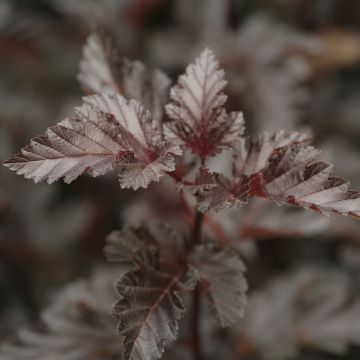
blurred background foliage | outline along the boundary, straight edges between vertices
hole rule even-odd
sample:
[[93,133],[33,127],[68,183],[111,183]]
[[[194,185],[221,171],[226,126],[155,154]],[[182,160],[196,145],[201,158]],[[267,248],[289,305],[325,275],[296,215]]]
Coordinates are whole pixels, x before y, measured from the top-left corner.
[[[360,187],[360,0],[21,0],[0,0],[0,159],[5,160],[49,126],[72,114],[74,106],[80,104],[83,94],[76,78],[84,44],[89,33],[94,29],[110,36],[119,48],[123,56],[137,58],[150,65],[165,69],[174,80],[189,61],[207,45],[213,48],[226,71],[230,96],[229,107],[244,110],[249,133],[256,130],[300,129],[313,134],[316,143],[323,148],[325,158],[334,163],[339,175],[351,179],[355,189]],[[102,249],[105,237],[112,229],[120,227],[124,221],[137,222],[154,212],[173,218],[181,216],[176,210],[179,204],[168,200],[161,209],[156,209],[157,195],[142,197],[142,192],[121,191],[114,175],[94,180],[84,176],[68,187],[59,182],[49,187],[45,184],[37,185],[0,168],[0,338],[9,336],[21,325],[37,318],[41,310],[61,286],[80,276],[88,275],[95,266],[103,262]],[[232,241],[237,241],[247,260],[250,288],[256,290],[243,331],[258,351],[283,358],[287,345],[284,335],[271,321],[254,324],[260,309],[280,316],[290,308],[295,296],[276,314],[276,298],[266,292],[282,280],[281,297],[293,294],[289,288],[299,273],[319,277],[337,272],[331,288],[323,300],[343,291],[340,284],[352,280],[345,297],[359,297],[360,241],[359,234],[360,226],[353,220],[333,218],[330,222],[312,214],[300,217],[286,209],[270,209],[256,204],[242,216],[243,222],[240,227],[228,220],[230,214],[221,215],[217,223],[226,225]],[[339,351],[328,349],[322,342],[321,352],[300,346],[299,358],[313,359],[358,358],[359,352],[356,346]],[[351,336],[338,323],[335,332],[346,343],[360,346],[360,310],[353,310],[351,320],[358,323]],[[274,350],[269,339],[262,341],[261,331],[273,331],[283,348]],[[152,193],[163,197],[166,184],[152,185]],[[250,349],[239,349],[244,359]]]

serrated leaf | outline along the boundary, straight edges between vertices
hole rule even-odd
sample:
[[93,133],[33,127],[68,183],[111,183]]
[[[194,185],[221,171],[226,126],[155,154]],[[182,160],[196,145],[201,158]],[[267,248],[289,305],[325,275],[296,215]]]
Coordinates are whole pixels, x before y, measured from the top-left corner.
[[107,237],[106,245],[104,250],[107,260],[115,262],[126,263],[132,262],[136,265],[153,263],[155,265],[158,261],[162,264],[176,264],[180,258],[184,258],[186,254],[186,246],[184,238],[169,224],[156,221],[152,221],[139,226],[128,227],[120,231],[114,231]]
[[254,192],[262,192],[259,188],[261,180],[259,176],[262,170],[267,166],[272,155],[279,149],[287,145],[308,142],[308,136],[295,132],[278,131],[280,132],[271,134],[266,132],[260,134],[254,138],[246,137],[239,140],[234,157],[232,177],[228,178],[221,174],[213,174],[216,182],[216,186],[202,192],[199,199],[199,209],[204,212],[209,210],[220,211],[225,209],[236,208],[245,205]]
[[192,290],[196,285],[198,278],[195,270],[186,266],[180,266],[175,271],[170,273],[151,267],[141,267],[129,272],[123,276],[117,284],[117,288],[122,298],[114,305],[113,314],[118,322],[118,332],[125,337],[124,345],[125,349],[125,360],[149,360],[161,358],[165,346],[177,338],[179,327],[179,321],[185,313],[186,309],[181,294]]
[[269,198],[279,204],[292,204],[327,215],[334,213],[360,218],[360,193],[348,190],[350,183],[343,179],[332,176],[332,166],[317,160],[320,151],[313,147],[307,145],[307,138],[297,133],[289,133],[282,132],[272,135],[264,134],[253,140],[249,138],[242,139],[236,153],[231,179],[225,179],[226,187],[220,184],[201,195],[200,209],[206,210],[213,209],[217,210],[230,207],[237,207],[242,204],[243,192],[240,197],[234,191],[236,182],[248,176],[249,180],[249,189],[247,197],[256,196]]
[[234,251],[227,249],[223,249],[213,244],[204,244],[196,247],[194,251],[190,256],[190,261],[198,270],[200,275],[200,279],[204,280],[208,286],[207,296],[209,301],[210,306],[215,316],[222,327],[230,326],[237,322],[243,316],[247,298],[246,293],[248,286],[244,276],[245,266],[239,257]]
[[162,120],[164,110],[164,106],[168,97],[168,92],[170,85],[170,80],[166,74],[159,70],[155,69],[148,69],[138,60],[132,61],[125,58],[121,60],[118,49],[114,47],[110,40],[105,38],[97,33],[93,33],[88,38],[83,51],[83,58],[80,63],[80,71],[78,75],[78,79],[83,87],[87,92],[96,94],[113,93],[118,93],[129,99],[134,99],[138,101],[148,110],[152,113],[154,119],[160,124]]
[[45,135],[33,139],[28,147],[23,148],[21,153],[3,164],[20,174],[37,182],[44,180],[51,184],[63,177],[65,182],[70,183],[83,173],[93,176],[103,175],[116,167],[119,169],[119,178],[121,187],[137,189],[141,187],[145,187],[152,181],[158,181],[164,173],[175,169],[174,155],[181,153],[178,147],[162,140],[161,131],[149,113],[135,100],[128,101],[120,95],[97,95],[84,98],[83,106],[76,109],[76,118],[66,120],[48,129]]
[[6,360],[80,360],[97,359],[101,360],[116,359],[123,359],[123,346],[121,337],[113,333],[114,321],[108,313],[109,306],[116,300],[116,291],[114,285],[114,281],[119,274],[119,270],[109,269],[98,269],[89,280],[79,280],[67,286],[55,296],[55,301],[42,313],[40,324],[31,328],[20,329],[14,342],[3,343],[0,347],[0,359]]
[[350,182],[343,179],[332,176],[333,169],[332,165],[322,162],[316,160],[316,155],[311,147],[297,146],[291,146],[284,149],[278,153],[267,170],[263,173],[263,187],[265,195],[279,204],[293,204],[307,209],[314,210],[328,216],[332,213],[337,213],[356,217],[360,218],[360,193],[349,190]]
[[285,146],[301,143],[306,143],[310,140],[308,136],[297,132],[280,130],[280,131],[272,133],[264,132],[254,137],[247,137],[241,139],[235,153],[235,160],[234,164],[235,168],[235,174],[244,174],[248,176],[258,173],[267,166],[272,155],[279,149]]
[[150,222],[141,226],[127,228],[120,232],[115,232],[108,237],[105,252],[109,260],[123,263],[127,259],[133,263],[133,268],[118,281],[117,288],[121,299],[114,305],[113,312],[114,316],[118,321],[118,330],[125,338],[125,358],[133,360],[155,359],[160,358],[167,344],[176,339],[180,320],[186,311],[182,298],[182,294],[192,290],[198,281],[198,272],[187,264],[187,249],[185,239],[168,224],[159,222]]
[[224,107],[226,101],[226,97],[223,90],[227,83],[224,77],[224,71],[219,68],[219,63],[210,49],[205,49],[201,55],[196,59],[194,63],[188,66],[186,73],[179,78],[178,84],[171,89],[170,97],[172,102],[166,106],[167,113],[172,120],[167,125],[170,130],[179,138],[184,145],[203,158],[213,155],[223,149],[231,147],[238,141],[244,130],[244,122],[242,113],[235,113],[227,114]]
[[113,262],[118,262],[124,264],[128,264],[142,262],[148,263],[154,261],[153,259],[158,255],[158,250],[157,245],[148,234],[147,228],[140,227],[136,228],[132,227],[119,231],[120,230],[114,231],[106,238],[106,245],[104,249],[105,255],[108,261]]

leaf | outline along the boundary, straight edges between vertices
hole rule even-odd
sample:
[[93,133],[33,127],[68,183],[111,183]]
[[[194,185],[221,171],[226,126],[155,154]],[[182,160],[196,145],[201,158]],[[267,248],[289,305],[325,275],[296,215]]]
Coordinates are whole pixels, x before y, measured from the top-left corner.
[[310,140],[308,136],[297,132],[280,130],[280,131],[272,133],[264,132],[253,138],[249,137],[243,138],[240,141],[235,154],[235,160],[234,164],[235,168],[235,174],[244,174],[248,176],[258,173],[267,166],[272,155],[275,151],[285,146],[300,143],[306,143]]
[[5,360],[82,360],[95,359],[104,360],[112,358],[123,359],[123,350],[122,338],[113,333],[114,322],[108,312],[108,307],[116,300],[116,292],[114,286],[114,281],[119,274],[119,270],[109,269],[98,269],[89,280],[79,280],[67,286],[56,295],[55,300],[42,314],[40,324],[31,328],[24,328],[19,331],[14,342],[3,343],[0,347],[0,359]]
[[265,195],[279,204],[290,204],[313,210],[328,216],[334,213],[360,218],[360,193],[349,190],[350,182],[343,179],[332,176],[333,166],[322,162],[316,161],[316,154],[310,147],[298,146],[291,146],[284,149],[277,154],[272,161],[271,166],[264,172],[263,181],[263,187]]
[[[281,133],[270,135],[265,133],[253,140],[246,138],[241,141],[236,153],[233,169],[232,179],[226,179],[219,175],[216,177],[221,180],[216,186],[205,192],[200,196],[200,209],[204,211],[209,209],[220,210],[225,208],[241,206],[247,198],[254,196],[266,197],[274,201],[279,205],[290,204],[316,211],[328,216],[332,213],[352,216],[358,218],[360,217],[360,193],[348,190],[350,183],[343,179],[332,176],[333,169],[331,165],[317,160],[320,151],[306,144],[306,137],[296,133]],[[243,183],[245,177],[249,177],[248,191],[239,191],[236,184]]]
[[122,95],[127,99],[134,99],[138,101],[148,110],[152,113],[153,117],[160,125],[163,117],[164,107],[168,97],[168,92],[170,85],[170,80],[166,74],[159,70],[155,69],[148,69],[139,61],[132,61],[126,58],[120,59],[119,50],[113,46],[109,39],[105,39],[97,33],[93,33],[89,37],[83,51],[83,58],[80,63],[80,71],[78,75],[78,79],[83,87],[87,92],[96,94],[113,93],[118,93]]
[[222,327],[230,326],[236,323],[239,319],[243,317],[247,298],[246,293],[248,286],[244,276],[245,266],[239,257],[234,251],[227,249],[222,249],[212,244],[198,245],[190,257],[190,261],[199,271],[200,279],[205,281],[208,286],[208,301],[215,316]]
[[62,178],[68,184],[84,173],[95,177],[106,173],[117,167],[119,171],[119,180],[122,188],[134,188],[145,187],[152,181],[158,181],[164,173],[175,169],[174,155],[181,154],[178,147],[162,140],[161,132],[149,113],[135,100],[128,101],[119,95],[97,95],[84,98],[83,105],[76,109],[76,119],[67,119],[48,129],[45,135],[33,139],[28,147],[23,148],[21,153],[3,164],[20,174],[37,182],[45,180],[50,184]]
[[191,291],[195,286],[197,281],[197,274],[195,270],[187,267],[179,267],[175,272],[170,273],[156,269],[151,266],[133,270],[124,275],[117,284],[117,288],[122,298],[116,303],[113,309],[113,315],[118,321],[118,332],[125,337],[124,345],[125,349],[125,359],[132,360],[159,359],[162,355],[166,345],[177,338],[179,327],[179,321],[185,313],[186,309],[180,293]]
[[182,297],[183,293],[191,291],[195,286],[198,280],[198,273],[193,267],[187,264],[187,251],[185,239],[168,224],[159,222],[150,222],[141,226],[127,228],[120,232],[115,232],[108,237],[105,252],[109,260],[122,263],[126,260],[133,262],[133,268],[118,281],[117,288],[121,299],[113,306],[113,314],[118,322],[118,330],[125,338],[125,358],[133,360],[155,359],[160,358],[166,345],[177,338],[179,322],[186,310]]
[[133,98],[142,103],[145,108],[151,112],[155,120],[157,121],[159,125],[162,123],[164,112],[164,107],[168,99],[169,89],[171,82],[168,76],[160,70],[156,69],[148,69],[139,60],[133,61],[124,58],[121,65],[121,86],[123,94],[127,98]]
[[97,33],[93,33],[88,38],[83,50],[83,57],[80,63],[80,71],[78,75],[78,79],[85,91],[92,94],[115,93],[121,93],[121,89],[119,81],[119,75],[118,71],[119,57],[116,50],[112,48],[111,42],[104,39],[104,37]]
[[128,227],[120,231],[114,231],[107,237],[104,251],[108,261],[123,263],[128,263],[132,262],[136,265],[159,261],[161,265],[170,264],[175,265],[180,258],[184,258],[186,254],[186,246],[184,238],[169,224],[156,221],[150,221],[139,226],[134,226]]
[[224,78],[224,71],[219,69],[219,64],[213,53],[210,49],[205,49],[201,55],[196,59],[194,63],[188,66],[186,73],[179,78],[178,84],[171,89],[170,95],[172,102],[166,106],[167,115],[173,120],[166,124],[170,130],[179,138],[184,145],[189,148],[196,154],[203,158],[213,155],[226,148],[230,148],[238,141],[244,130],[244,122],[242,113],[233,113],[227,114],[224,108],[226,100],[223,90],[227,83]]
[[[240,28],[232,30],[211,31],[207,28],[202,28],[201,20],[210,13],[217,18],[215,22],[211,20],[211,30],[215,29],[220,21],[225,28],[226,18],[222,16],[223,12],[212,9],[213,3],[206,2],[193,6],[187,6],[182,3],[177,10],[177,16],[185,22],[183,31],[157,32],[149,47],[158,63],[166,64],[170,68],[180,68],[199,47],[199,43],[208,44],[216,53],[221,63],[225,64],[230,82],[231,93],[237,96],[245,115],[255,121],[250,125],[260,129],[273,131],[281,128],[296,129],[304,109],[311,97],[305,83],[309,76],[309,69],[308,62],[303,57],[303,53],[318,54],[322,49],[322,42],[313,34],[309,35],[271,18],[265,14],[257,14],[245,18]],[[215,6],[228,6],[214,1]],[[192,29],[189,37],[185,35],[189,28]]]
[[279,149],[289,144],[303,143],[308,141],[308,136],[295,132],[278,131],[280,132],[271,134],[266,132],[260,134],[254,138],[247,137],[241,138],[235,151],[233,164],[232,177],[228,178],[221,174],[213,173],[215,179],[216,185],[202,192],[199,198],[199,210],[203,212],[210,210],[219,211],[227,209],[236,208],[245,205],[254,192],[261,193],[260,184],[261,180],[259,176],[262,170],[267,166],[272,155]]
[[106,239],[106,245],[104,249],[105,255],[108,261],[113,262],[117,262],[129,265],[132,263],[145,262],[151,262],[153,258],[158,255],[158,250],[157,245],[149,235],[148,229],[143,227],[132,227],[119,231],[113,231]]

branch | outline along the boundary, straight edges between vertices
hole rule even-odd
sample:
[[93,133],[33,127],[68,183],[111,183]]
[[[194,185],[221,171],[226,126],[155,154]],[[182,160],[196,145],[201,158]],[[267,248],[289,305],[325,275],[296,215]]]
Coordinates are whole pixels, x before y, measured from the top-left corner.
[[[201,307],[201,289],[199,283],[194,290],[193,305],[193,316],[191,326],[192,336],[193,350],[194,360],[202,360],[201,347],[200,323]],[[192,244],[194,247],[201,242],[201,232],[204,216],[205,215],[197,210],[196,213],[193,227]]]

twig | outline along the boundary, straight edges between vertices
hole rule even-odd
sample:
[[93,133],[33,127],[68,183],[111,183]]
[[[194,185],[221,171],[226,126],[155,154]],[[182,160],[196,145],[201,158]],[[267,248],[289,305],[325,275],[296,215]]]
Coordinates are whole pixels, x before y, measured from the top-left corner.
[[192,243],[193,245],[194,246],[200,243],[201,241],[201,230],[204,218],[204,214],[199,211],[196,211],[196,214],[193,227]]
[[[201,309],[201,289],[198,283],[194,291],[193,300],[193,310],[191,327],[192,336],[193,350],[194,360],[202,360],[201,347],[200,323]],[[201,242],[201,232],[204,216],[205,215],[198,211],[196,213],[193,229],[192,243],[194,247]]]

